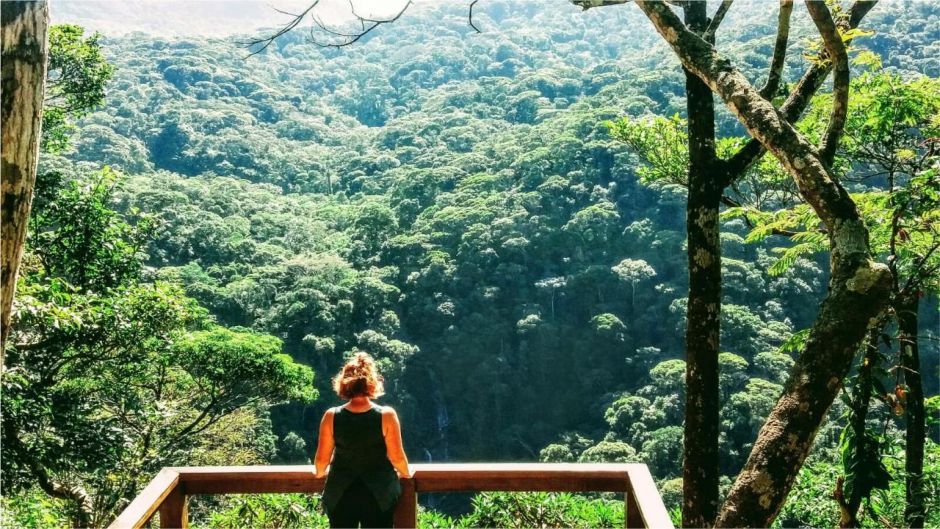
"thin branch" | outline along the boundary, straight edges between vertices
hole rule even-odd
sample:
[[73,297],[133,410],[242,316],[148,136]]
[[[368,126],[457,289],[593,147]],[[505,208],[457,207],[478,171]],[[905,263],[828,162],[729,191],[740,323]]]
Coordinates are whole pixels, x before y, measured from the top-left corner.
[[738,207],[742,207],[742,203],[735,200],[726,194],[721,194],[721,202],[725,204],[726,206],[734,208]]
[[253,52],[249,53],[248,57],[254,56],[268,48],[275,40],[291,31],[299,25],[307,15],[318,5],[320,0],[314,0],[305,10],[298,14],[293,16],[294,18],[269,37],[265,37],[249,41],[243,44],[249,48],[256,45],[263,44],[260,48]]
[[580,7],[584,10],[596,7],[603,7],[622,4],[628,3],[632,0],[571,0],[573,4]]
[[[321,43],[314,40],[314,43],[322,47],[339,48],[345,47],[354,44],[381,25],[395,22],[405,13],[412,3],[412,0],[408,0],[402,8],[393,17],[385,19],[374,19],[360,16],[353,9],[353,13],[361,23],[362,28],[359,32],[351,33],[345,33],[328,28],[317,17],[313,17],[315,23],[319,27],[330,34],[347,39],[337,43]],[[367,21],[371,25],[366,25]]]
[[279,13],[295,18],[302,15],[285,11],[272,6],[270,6],[273,10]]
[[780,0],[780,7],[778,17],[778,29],[770,69],[766,83],[760,90],[760,95],[766,99],[770,100],[779,90],[780,83],[785,62],[790,25],[790,20],[793,7],[793,0]]
[[719,7],[715,14],[702,36],[703,40],[710,43],[714,43],[715,34],[724,17],[733,3],[733,0],[723,0],[722,4]]
[[[790,93],[780,110],[788,122],[793,123],[799,118],[808,106],[812,97],[823,83],[831,70],[831,61],[816,62],[807,70]],[[752,138],[737,152],[727,160],[727,179],[725,186],[744,175],[749,167],[763,156],[766,151],[758,140]],[[867,13],[876,5],[878,0],[857,0],[850,9],[848,29],[855,29]]]
[[348,0],[349,5],[351,13],[364,24],[366,22],[374,23],[381,21],[378,19],[372,19],[371,17],[367,17],[363,16],[356,12],[355,5],[353,0]]
[[208,404],[201,410],[200,414],[185,427],[179,431],[156,452],[160,453],[164,453],[174,446],[198,427],[201,422],[213,412],[215,411],[218,416],[221,412],[214,410],[218,402],[218,397],[214,393]]
[[820,144],[820,157],[828,166],[832,164],[838,144],[844,130],[848,106],[848,94],[850,75],[846,48],[844,43],[828,8],[823,1],[805,0],[808,11],[823,39],[826,51],[833,64],[833,102],[829,123]]
[[480,29],[474,24],[473,19],[473,9],[475,5],[480,0],[474,0],[469,4],[468,15],[468,22],[471,27],[478,33],[482,33]]
[[940,248],[940,241],[938,241],[919,259],[912,269],[913,270],[910,275],[903,288],[901,288],[899,292],[903,293],[908,293],[912,286],[918,286],[920,278],[929,277],[932,275],[932,271],[935,267],[928,268],[926,274],[920,273],[916,273],[924,270],[923,268],[933,253]]
[[275,8],[277,12],[294,17],[290,21],[274,33],[268,36],[248,41],[243,43],[247,47],[261,45],[261,47],[247,55],[250,57],[263,51],[268,47],[278,38],[297,28],[309,14],[314,25],[327,34],[341,38],[342,42],[320,42],[315,39],[312,30],[310,40],[315,44],[322,47],[340,48],[351,45],[358,41],[381,25],[395,22],[406,12],[413,0],[408,0],[402,8],[393,16],[389,18],[379,19],[359,14],[351,0],[350,5],[351,12],[360,24],[360,30],[352,32],[341,31],[330,27],[317,17],[314,10],[321,0],[314,0],[308,7],[298,14],[289,13]]
[[[316,15],[311,15],[312,22],[324,32],[332,36],[344,38],[353,38],[374,29],[376,23],[371,21],[372,25],[368,30],[365,25],[366,19],[358,19],[362,28],[358,31],[347,33],[331,28]],[[323,44],[323,46],[328,46],[328,44]]]

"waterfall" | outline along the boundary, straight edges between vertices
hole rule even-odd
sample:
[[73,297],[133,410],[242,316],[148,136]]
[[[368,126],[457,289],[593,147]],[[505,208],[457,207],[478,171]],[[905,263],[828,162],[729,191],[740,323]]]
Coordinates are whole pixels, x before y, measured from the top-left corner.
[[[449,415],[439,379],[434,371],[429,366],[427,369],[430,386],[430,394],[435,407],[437,432],[438,436],[436,440],[440,448],[440,455],[439,460],[444,461],[449,461],[449,456],[447,430],[449,423]],[[430,461],[431,460],[430,451],[426,449]]]
[[[439,455],[438,460],[445,462],[449,460],[447,429],[449,425],[449,415],[439,379],[434,371],[429,366],[426,370],[428,375],[429,393],[434,406],[437,435],[429,447],[424,447],[424,452],[429,463],[435,461],[431,449],[436,449]],[[438,509],[440,505],[440,499],[437,494],[428,494],[425,499],[427,507],[433,509]]]

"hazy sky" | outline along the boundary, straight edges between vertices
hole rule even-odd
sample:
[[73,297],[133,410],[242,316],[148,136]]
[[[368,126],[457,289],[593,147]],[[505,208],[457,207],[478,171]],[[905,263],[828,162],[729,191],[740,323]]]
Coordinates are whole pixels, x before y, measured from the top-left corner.
[[[66,0],[50,0],[51,17],[54,23],[72,22],[109,35],[120,35],[135,31],[167,35],[194,35],[219,36],[250,33],[258,28],[280,26],[291,18],[276,11],[299,12],[316,0]],[[364,16],[380,17],[395,12],[405,5],[405,0],[351,0],[358,13]],[[350,18],[350,0],[320,0],[315,10],[321,19],[329,23],[339,23]],[[433,0],[420,0],[412,9],[419,9]],[[452,0],[465,4],[464,0]]]

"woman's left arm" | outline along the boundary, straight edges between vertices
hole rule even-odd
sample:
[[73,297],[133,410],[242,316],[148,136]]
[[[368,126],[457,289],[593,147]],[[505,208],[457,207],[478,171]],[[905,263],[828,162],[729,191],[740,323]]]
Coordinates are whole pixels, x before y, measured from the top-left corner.
[[406,478],[412,477],[408,461],[403,448],[399,419],[394,409],[387,406],[383,408],[383,433],[385,440],[388,458],[400,476]]
[[314,460],[314,464],[316,469],[316,477],[321,478],[326,476],[330,462],[332,458],[334,447],[333,424],[333,410],[329,409],[325,413],[321,421],[319,432],[318,447]]

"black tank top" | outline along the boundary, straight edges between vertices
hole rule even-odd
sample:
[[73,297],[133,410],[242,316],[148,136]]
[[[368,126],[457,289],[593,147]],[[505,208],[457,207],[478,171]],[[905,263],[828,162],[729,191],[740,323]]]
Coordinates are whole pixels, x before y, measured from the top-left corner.
[[332,510],[336,505],[349,485],[357,479],[361,479],[373,494],[380,508],[384,511],[394,506],[401,492],[397,474],[387,456],[385,441],[382,429],[382,414],[381,407],[373,403],[370,410],[358,413],[352,412],[343,407],[334,408],[333,419],[334,452],[323,493],[323,502],[328,510]]

